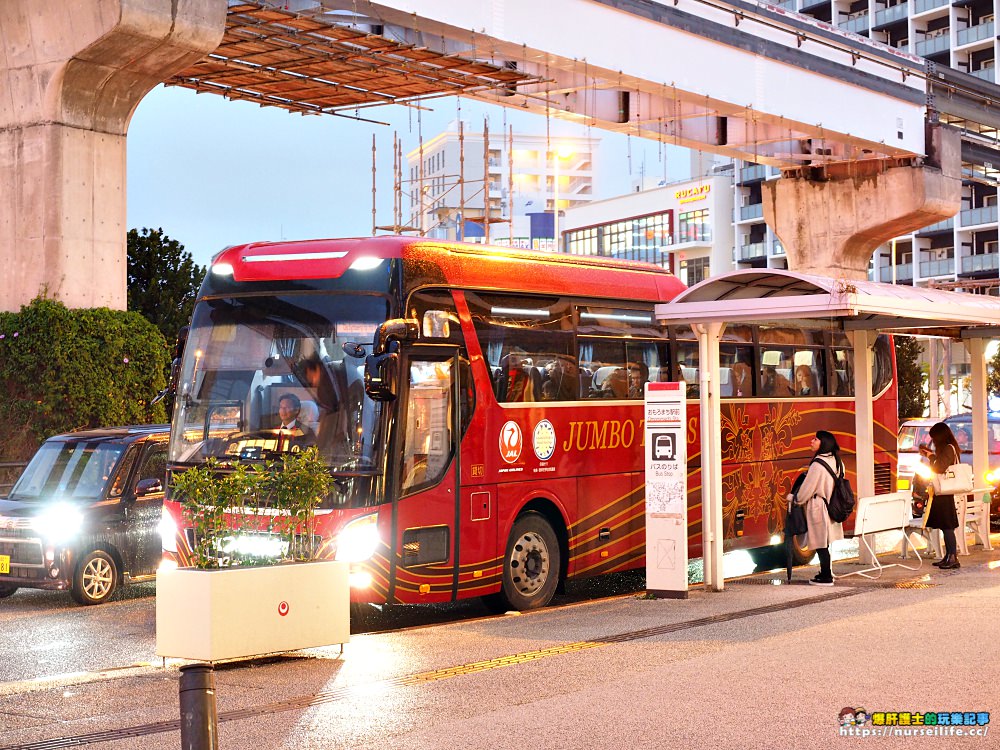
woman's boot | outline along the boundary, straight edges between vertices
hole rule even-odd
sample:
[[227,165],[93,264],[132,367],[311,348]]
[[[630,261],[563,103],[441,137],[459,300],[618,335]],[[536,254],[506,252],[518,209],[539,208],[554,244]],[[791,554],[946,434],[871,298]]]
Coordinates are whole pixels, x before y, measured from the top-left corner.
[[951,553],[946,556],[939,568],[943,570],[959,569],[961,565],[955,553]]

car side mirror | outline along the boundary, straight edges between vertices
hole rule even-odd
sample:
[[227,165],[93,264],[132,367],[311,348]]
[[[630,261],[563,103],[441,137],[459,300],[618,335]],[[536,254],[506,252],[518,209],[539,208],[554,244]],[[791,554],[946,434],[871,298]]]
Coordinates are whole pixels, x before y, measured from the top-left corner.
[[[368,356],[365,361],[364,381],[366,394],[374,401],[390,401],[395,399],[397,391],[398,363],[398,354],[395,350],[386,353]],[[398,349],[398,344],[390,344],[390,348]]]
[[136,484],[134,493],[136,497],[143,497],[148,495],[162,493],[163,489],[162,481],[156,478],[142,479]]

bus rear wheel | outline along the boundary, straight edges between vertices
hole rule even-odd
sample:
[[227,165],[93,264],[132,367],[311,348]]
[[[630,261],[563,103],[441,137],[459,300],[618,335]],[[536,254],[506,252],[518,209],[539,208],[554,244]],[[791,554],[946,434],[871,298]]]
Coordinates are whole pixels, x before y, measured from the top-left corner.
[[549,522],[540,513],[530,512],[520,516],[514,523],[507,545],[503,563],[501,592],[488,603],[496,609],[528,610],[543,607],[551,601],[558,585],[561,560],[558,540]]
[[792,558],[795,565],[808,565],[816,553],[808,547],[808,538],[806,534],[793,536],[792,553]]

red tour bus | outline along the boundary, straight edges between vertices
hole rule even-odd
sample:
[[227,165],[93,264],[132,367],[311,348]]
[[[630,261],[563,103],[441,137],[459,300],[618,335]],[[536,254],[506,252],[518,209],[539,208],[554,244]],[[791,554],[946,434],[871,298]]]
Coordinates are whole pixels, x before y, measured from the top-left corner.
[[[176,387],[169,470],[174,474],[214,456],[225,467],[270,458],[283,448],[277,413],[283,395],[298,396],[302,420],[335,479],[335,488],[320,506],[311,541],[319,556],[352,562],[352,602],[419,603],[483,596],[498,607],[524,609],[546,605],[561,581],[644,566],[643,382],[686,378],[696,399],[698,346],[691,329],[656,325],[652,306],[676,296],[684,286],[664,269],[643,263],[395,237],[243,245],[229,248],[215,258],[197,301]],[[853,433],[851,351],[842,333],[785,326],[735,326],[721,347],[725,452],[727,549],[773,545],[784,518],[785,492],[808,460],[809,439],[816,428]],[[887,488],[896,433],[891,353],[883,340],[877,348],[876,461],[884,463]],[[168,489],[163,524],[165,560],[187,565],[193,537]],[[691,556],[701,555],[697,401],[689,406]],[[795,381],[802,364],[812,371],[811,390]]]

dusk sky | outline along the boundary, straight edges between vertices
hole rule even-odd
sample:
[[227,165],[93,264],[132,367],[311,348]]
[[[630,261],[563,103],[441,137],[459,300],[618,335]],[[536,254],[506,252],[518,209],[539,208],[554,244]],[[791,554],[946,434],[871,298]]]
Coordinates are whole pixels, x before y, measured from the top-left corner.
[[[396,106],[361,110],[360,116],[390,124],[386,126],[333,116],[305,116],[174,87],[159,86],[140,103],[128,131],[128,228],[157,227],[185,246],[199,264],[205,264],[224,246],[251,241],[329,237],[366,236],[371,235],[371,146],[374,133],[378,151],[377,220],[380,225],[392,222],[392,142],[394,129],[403,140],[403,154],[418,146],[417,110]],[[588,134],[601,140],[596,165],[595,198],[605,198],[629,192],[631,183],[643,173],[652,180],[685,178],[688,171],[688,151],[594,129]],[[483,118],[488,116],[491,138],[505,129],[504,109],[454,97],[428,101],[420,119],[425,142],[431,138],[460,116],[481,133]],[[508,110],[506,123],[517,132],[545,133],[545,117]],[[551,135],[588,135],[587,129],[553,119],[550,124]]]

